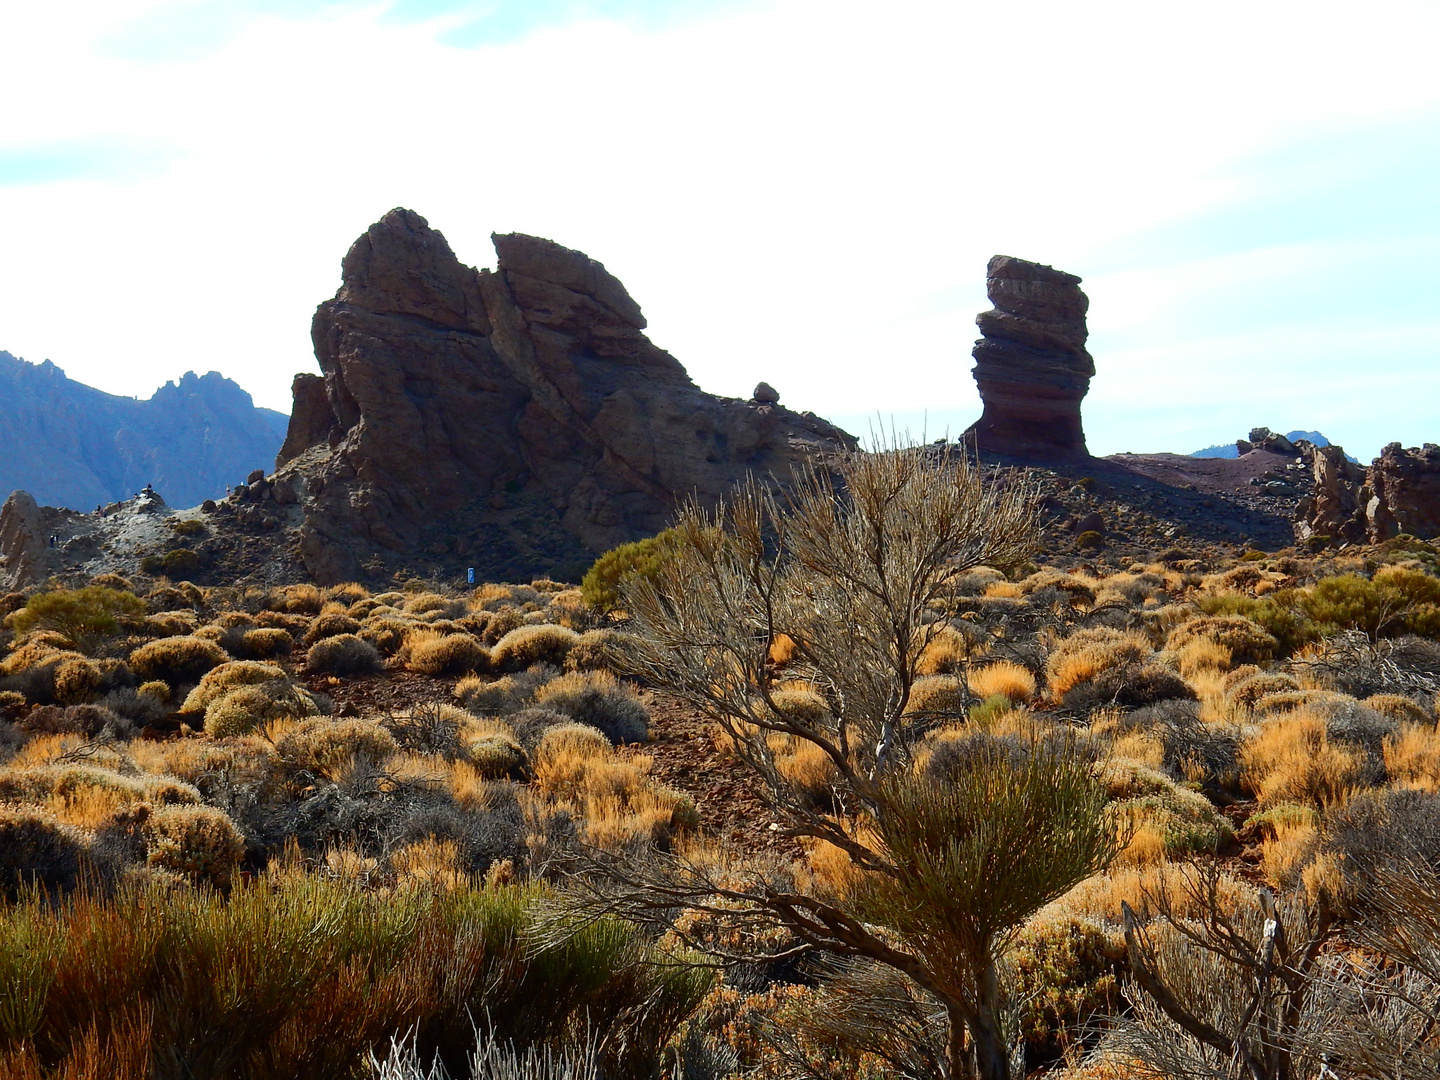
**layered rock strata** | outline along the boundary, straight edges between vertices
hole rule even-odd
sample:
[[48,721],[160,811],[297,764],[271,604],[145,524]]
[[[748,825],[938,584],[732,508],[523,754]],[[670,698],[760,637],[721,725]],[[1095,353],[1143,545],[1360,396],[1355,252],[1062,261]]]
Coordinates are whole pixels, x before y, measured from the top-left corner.
[[855,439],[811,413],[794,413],[773,401],[718,398],[697,388],[676,359],[647,340],[642,310],[602,264],[549,240],[518,234],[495,236],[498,270],[477,270],[459,263],[443,236],[416,213],[397,208],[369,229],[345,255],[341,290],[318,308],[311,333],[323,376],[297,376],[290,429],[269,486],[279,502],[300,506],[299,553],[311,575],[323,583],[375,575],[394,563],[428,562],[435,569],[473,566],[489,580],[549,572],[573,574],[600,551],[665,528],[679,499],[715,502],[748,472],[783,480],[806,457],[851,449]]
[[1040,264],[1006,256],[994,256],[987,267],[987,293],[994,308],[979,315],[976,320],[983,336],[974,346],[974,375],[984,407],[982,417],[967,432],[981,451],[1044,460],[1088,457],[1079,410],[1095,368],[1086,347],[1088,299],[1079,287],[1081,278]]

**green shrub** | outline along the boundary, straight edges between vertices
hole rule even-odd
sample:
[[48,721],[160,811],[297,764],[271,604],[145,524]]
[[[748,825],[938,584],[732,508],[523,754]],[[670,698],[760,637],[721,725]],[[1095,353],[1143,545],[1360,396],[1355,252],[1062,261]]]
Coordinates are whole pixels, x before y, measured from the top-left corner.
[[523,670],[537,663],[543,663],[558,667],[563,665],[570,651],[578,641],[579,635],[566,627],[550,624],[517,627],[505,634],[496,644],[490,654],[491,663],[498,672],[513,672]]
[[614,743],[641,742],[648,738],[648,712],[636,693],[607,672],[578,672],[560,676],[540,687],[533,696],[537,707],[565,714],[579,723],[589,725],[599,730]]
[[194,636],[181,636],[152,641],[136,649],[129,658],[129,666],[141,680],[162,680],[174,686],[186,683],[197,683],[206,672],[228,661],[228,656],[217,643]]
[[652,579],[673,549],[675,539],[672,530],[667,530],[655,536],[619,546],[600,556],[582,578],[581,591],[587,603],[601,611],[610,611],[619,606],[623,589],[634,581]]
[[361,675],[379,673],[383,667],[380,653],[373,644],[353,634],[344,634],[319,641],[308,649],[304,670],[308,674],[324,673],[338,675]]
[[189,537],[202,535],[208,531],[205,523],[199,519],[172,519],[167,523],[173,533],[178,536]]
[[1239,616],[1250,620],[1276,639],[1276,657],[1287,657],[1305,645],[1319,639],[1322,630],[1297,604],[1299,590],[1282,590],[1261,599],[1233,593],[1198,596],[1194,602],[1204,614],[1211,616]]
[[1090,921],[1071,917],[1038,920],[1021,929],[1001,965],[1014,981],[1015,999],[1019,1005],[1017,1018],[1028,1070],[1037,1070],[1082,1047],[1087,1034],[1096,1021],[1114,1014],[1122,1003],[1118,978],[1125,966],[1124,942]]
[[74,590],[56,590],[34,594],[26,602],[25,606],[10,617],[10,624],[18,638],[39,630],[51,630],[61,634],[82,649],[89,649],[102,640],[119,633],[125,620],[140,621],[146,614],[145,604],[131,592],[93,585]]
[[1104,535],[1097,531],[1089,530],[1079,534],[1076,539],[1076,546],[1082,550],[1101,550],[1105,545]]

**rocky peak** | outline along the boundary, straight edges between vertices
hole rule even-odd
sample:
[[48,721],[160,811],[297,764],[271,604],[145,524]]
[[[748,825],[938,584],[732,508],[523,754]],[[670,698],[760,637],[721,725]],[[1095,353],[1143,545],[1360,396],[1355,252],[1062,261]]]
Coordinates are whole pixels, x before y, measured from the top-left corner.
[[984,406],[982,417],[967,432],[981,451],[1032,458],[1062,459],[1087,456],[1079,408],[1095,369],[1086,348],[1088,299],[1079,288],[1080,278],[1047,266],[1007,256],[995,256],[987,266],[987,292],[994,308],[976,317],[983,336],[974,346],[974,374]]
[[294,412],[273,488],[294,494],[301,514],[300,551],[311,574],[324,582],[366,576],[392,564],[429,565],[433,573],[464,564],[493,578],[575,570],[604,549],[663,529],[677,501],[691,496],[713,502],[748,472],[783,480],[807,455],[850,449],[855,440],[822,420],[761,402],[719,398],[697,389],[677,360],[648,340],[640,307],[600,262],[552,241],[522,234],[494,235],[499,268],[478,271],[460,264],[442,235],[411,210],[393,210],[358,239],[344,259],[342,288],[318,309],[311,329],[322,376],[296,376]]

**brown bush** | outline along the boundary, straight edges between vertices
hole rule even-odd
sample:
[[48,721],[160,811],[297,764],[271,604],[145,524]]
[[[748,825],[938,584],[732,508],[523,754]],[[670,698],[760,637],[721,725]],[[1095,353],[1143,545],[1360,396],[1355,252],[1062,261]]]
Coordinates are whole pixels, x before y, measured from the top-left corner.
[[913,683],[906,709],[907,714],[920,714],[941,717],[963,717],[970,698],[964,680],[957,676],[949,675],[937,675],[919,678]]
[[997,695],[1003,695],[1013,703],[1029,702],[1036,694],[1036,682],[1034,674],[1023,665],[1010,661],[997,661],[973,669],[968,678],[969,687],[976,696],[982,700]]
[[295,641],[289,632],[279,627],[257,627],[243,630],[235,640],[229,637],[222,639],[222,646],[238,658],[250,660],[267,660],[288,656],[294,649]]
[[218,644],[193,636],[182,636],[157,640],[142,646],[134,651],[129,658],[130,667],[141,680],[163,680],[174,686],[184,683],[196,683],[209,670],[226,662],[230,658]]
[[1398,694],[1382,694],[1374,694],[1365,699],[1363,704],[1389,718],[1399,723],[1406,724],[1433,726],[1434,718],[1427,710],[1411,698]]
[[25,886],[34,883],[51,892],[60,893],[72,890],[78,885],[89,860],[89,843],[81,831],[60,821],[52,815],[30,807],[0,805],[0,897],[16,900]]
[[308,650],[304,669],[306,674],[362,675],[378,673],[383,669],[382,659],[379,652],[373,644],[353,634],[343,634],[319,641]]
[[492,613],[486,625],[482,639],[485,644],[493,648],[506,634],[524,625],[523,614],[512,606],[505,606]]
[[393,615],[367,617],[357,635],[374,645],[380,653],[386,656],[394,656],[402,649],[409,634],[415,631],[416,623]]
[[337,782],[357,768],[375,769],[400,750],[393,736],[379,724],[363,720],[347,720],[335,721],[316,719],[302,722],[298,727],[282,736],[276,744],[276,755],[287,767]]
[[1152,654],[1149,644],[1140,635],[1101,627],[1077,631],[1057,643],[1047,659],[1046,668],[1051,694],[1057,698],[1062,697],[1078,684],[1091,680],[1107,669],[1128,666],[1138,666],[1147,662]]
[[580,634],[566,655],[564,667],[566,671],[591,671],[604,670],[616,675],[627,675],[636,641],[632,636],[619,631],[604,629],[593,629]]
[[1281,673],[1270,673],[1256,669],[1245,677],[1230,683],[1227,679],[1226,692],[1228,700],[1234,705],[1253,710],[1262,699],[1268,696],[1299,690],[1299,685],[1291,676]]

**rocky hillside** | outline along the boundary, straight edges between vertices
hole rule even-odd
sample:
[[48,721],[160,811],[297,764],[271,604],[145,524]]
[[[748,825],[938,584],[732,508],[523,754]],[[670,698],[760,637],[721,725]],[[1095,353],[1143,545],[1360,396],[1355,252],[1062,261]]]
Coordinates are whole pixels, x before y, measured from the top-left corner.
[[215,371],[199,377],[192,372],[162,387],[148,401],[112,395],[72,380],[50,361],[35,365],[0,350],[0,496],[22,488],[43,504],[84,510],[130,498],[148,484],[161,491],[172,505],[193,506],[208,498],[217,498],[257,467],[269,467],[283,439],[288,418],[278,412],[255,407],[248,393]]

